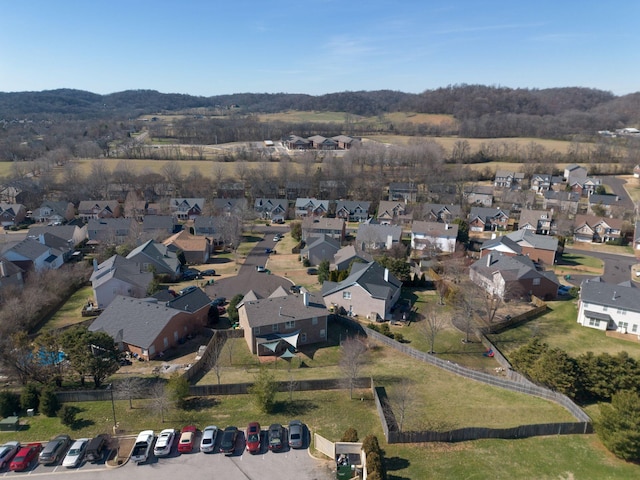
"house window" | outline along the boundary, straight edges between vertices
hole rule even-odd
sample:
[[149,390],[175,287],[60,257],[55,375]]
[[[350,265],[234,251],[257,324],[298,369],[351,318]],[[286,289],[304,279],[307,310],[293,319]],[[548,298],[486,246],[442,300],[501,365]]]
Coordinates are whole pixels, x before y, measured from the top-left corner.
[[351,299],[351,292],[347,291],[343,292],[343,299]]
[[279,329],[279,324],[273,324],[272,327],[273,332],[277,332]]
[[592,318],[590,318],[589,321],[589,326],[592,326],[599,327],[599,325],[600,321],[596,319]]
[[627,329],[629,325],[628,322],[619,322],[618,325],[620,328]]
[[326,338],[326,331],[325,329],[321,329],[320,332],[320,337],[322,338]]
[[584,308],[589,308],[589,304],[585,302],[583,304]]
[[169,342],[167,337],[164,337],[163,342],[164,347],[165,349],[169,347]]
[[534,278],[532,283],[534,287],[535,286],[539,286],[540,284],[541,279],[539,278]]
[[[153,345],[151,345],[148,350],[148,355],[151,357],[155,355],[155,346]],[[143,354],[145,353],[143,349]]]
[[259,335],[260,333],[260,327],[254,327],[253,330],[254,335]]
[[317,317],[313,317],[312,320],[312,325],[317,325],[318,323],[318,319]]
[[179,336],[178,331],[174,331],[174,341],[176,341],[177,342],[179,338]]
[[307,339],[307,337],[306,333],[301,333],[300,338],[301,343],[306,343]]
[[632,327],[632,333],[637,333],[637,331],[638,325],[636,324],[635,323]]
[[605,312],[607,312],[608,311],[608,307],[607,306],[603,306],[603,307],[602,311]]
[[288,320],[285,324],[285,328],[288,329],[293,329],[295,326],[295,321],[293,320],[289,321]]

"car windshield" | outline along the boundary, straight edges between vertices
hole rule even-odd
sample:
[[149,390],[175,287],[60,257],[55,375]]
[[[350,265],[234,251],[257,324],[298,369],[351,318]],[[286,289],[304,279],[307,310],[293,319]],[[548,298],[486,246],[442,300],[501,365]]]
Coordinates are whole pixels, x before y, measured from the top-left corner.
[[25,457],[23,456],[16,456],[14,459],[15,462],[20,462],[24,461]]
[[80,453],[81,449],[77,448],[75,449],[70,449],[69,454],[71,456],[78,455]]
[[300,434],[298,433],[292,433],[291,436],[292,439],[300,439]]
[[208,438],[203,438],[202,443],[204,444],[208,444],[212,443],[212,439]]
[[250,442],[254,442],[258,441],[259,438],[257,434],[250,434],[248,437],[248,441]]

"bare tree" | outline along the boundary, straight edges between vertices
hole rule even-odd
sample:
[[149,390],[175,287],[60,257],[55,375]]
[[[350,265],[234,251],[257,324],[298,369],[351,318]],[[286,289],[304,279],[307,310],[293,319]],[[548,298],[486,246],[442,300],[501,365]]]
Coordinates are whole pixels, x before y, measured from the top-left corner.
[[290,369],[289,373],[289,377],[287,381],[287,390],[289,394],[289,401],[292,401],[293,393],[298,387],[299,383],[296,381],[292,371]]
[[143,391],[143,387],[142,378],[137,377],[128,376],[114,383],[116,396],[119,399],[129,401],[129,408],[133,410],[132,400],[140,395]]
[[161,423],[165,423],[165,413],[169,411],[173,404],[170,393],[163,382],[157,381],[151,388],[150,392],[151,394],[150,405],[153,411],[161,415]]
[[222,384],[221,383],[222,366],[222,360],[221,356],[226,344],[231,342],[226,342],[221,338],[216,338],[216,339],[210,351],[210,355],[207,363],[207,367],[215,373],[217,380],[218,385]]
[[350,398],[353,399],[353,390],[355,386],[358,375],[365,362],[368,348],[363,337],[349,337],[341,343],[341,357],[339,363],[340,368],[345,376],[350,392]]
[[402,378],[399,384],[395,385],[391,392],[389,399],[394,412],[400,433],[401,431],[402,433],[404,424],[417,402],[417,397],[414,390],[414,386],[412,381],[406,378]]
[[435,342],[439,333],[446,328],[448,322],[433,306],[429,306],[426,310],[424,316],[424,320],[419,324],[423,333],[429,342],[430,348],[428,353],[435,354]]

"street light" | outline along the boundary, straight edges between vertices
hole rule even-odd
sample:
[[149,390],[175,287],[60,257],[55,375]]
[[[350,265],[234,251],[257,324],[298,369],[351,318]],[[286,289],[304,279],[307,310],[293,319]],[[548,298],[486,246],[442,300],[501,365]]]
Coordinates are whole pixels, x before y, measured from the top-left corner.
[[114,434],[116,433],[117,427],[117,423],[116,416],[114,399],[113,392],[113,386],[111,382],[107,387],[107,388],[110,392],[111,401],[112,405],[113,419],[113,426]]

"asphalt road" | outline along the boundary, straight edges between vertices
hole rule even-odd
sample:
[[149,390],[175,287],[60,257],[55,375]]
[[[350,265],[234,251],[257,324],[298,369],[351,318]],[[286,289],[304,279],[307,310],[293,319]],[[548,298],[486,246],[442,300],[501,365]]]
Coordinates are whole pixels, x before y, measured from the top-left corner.
[[[586,255],[592,256],[603,260],[605,268],[602,277],[605,282],[610,283],[618,284],[631,279],[631,267],[637,263],[636,258],[632,256],[604,253],[567,248],[565,252],[573,254]],[[574,285],[579,286],[582,281],[586,278],[594,277],[591,275],[572,275],[569,282]]]
[[214,285],[205,287],[205,291],[210,298],[225,297],[229,300],[238,293],[244,295],[250,290],[254,290],[260,297],[267,298],[279,285],[288,290],[292,284],[290,280],[265,272],[257,272],[256,266],[268,266],[269,254],[264,253],[266,248],[277,249],[277,243],[272,240],[276,233],[288,233],[288,227],[269,226],[256,227],[257,232],[264,233],[265,236],[248,255],[236,276],[216,281]]
[[607,176],[603,178],[603,183],[610,187],[614,194],[618,196],[620,199],[617,205],[622,207],[628,210],[634,210],[634,205],[632,201],[624,187],[627,182],[626,180],[616,176]]

